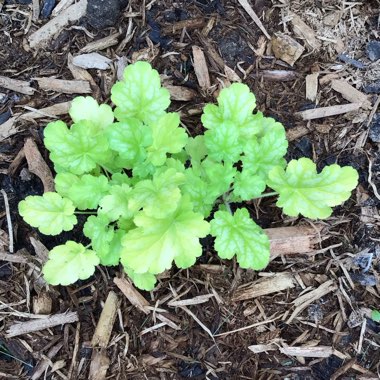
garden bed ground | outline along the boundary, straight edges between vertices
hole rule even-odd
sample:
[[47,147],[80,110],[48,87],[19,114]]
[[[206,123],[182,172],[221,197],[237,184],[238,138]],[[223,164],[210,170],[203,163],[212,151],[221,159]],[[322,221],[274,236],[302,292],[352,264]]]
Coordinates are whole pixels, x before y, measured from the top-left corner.
[[[0,174],[2,193],[0,201],[1,232],[0,299],[0,379],[183,379],[380,379],[380,325],[370,319],[370,310],[380,307],[380,236],[379,232],[380,136],[380,68],[379,1],[358,2],[261,0],[248,2],[243,0],[133,1],[128,2],[104,1],[99,8],[94,0],[86,16],[76,20],[85,11],[84,0],[78,2],[70,22],[51,36],[44,26],[69,11],[48,10],[51,2],[5,0],[0,6]],[[110,88],[126,64],[141,59],[148,60],[161,74],[172,95],[172,109],[181,113],[182,121],[193,136],[202,132],[199,116],[205,103],[214,102],[219,90],[235,80],[247,83],[256,95],[259,110],[283,123],[287,130],[290,146],[288,159],[306,156],[315,160],[319,168],[332,163],[354,166],[360,173],[360,184],[348,202],[335,209],[333,216],[322,222],[282,216],[274,207],[275,199],[269,198],[246,205],[262,228],[307,227],[316,245],[298,255],[279,254],[261,274],[239,269],[234,261],[220,261],[212,252],[210,241],[204,240],[204,253],[195,267],[184,271],[173,270],[161,276],[158,287],[151,293],[137,292],[116,268],[99,268],[91,279],[68,287],[47,287],[39,275],[39,269],[48,249],[68,239],[68,233],[52,238],[41,235],[24,223],[17,213],[17,203],[29,194],[41,194],[48,179],[36,152],[51,166],[42,142],[44,125],[56,117],[66,119],[69,103],[77,94],[90,93],[100,101],[109,102]],[[94,51],[111,60],[106,69],[81,69],[72,64],[72,57]],[[81,239],[80,230],[74,230],[74,238]],[[70,1],[60,0],[58,7]],[[293,39],[284,41],[283,34]]]

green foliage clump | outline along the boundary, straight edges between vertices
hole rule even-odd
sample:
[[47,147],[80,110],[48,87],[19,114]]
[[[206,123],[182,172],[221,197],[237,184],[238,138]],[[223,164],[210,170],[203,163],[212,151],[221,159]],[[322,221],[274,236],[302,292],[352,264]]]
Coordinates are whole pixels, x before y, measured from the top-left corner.
[[166,112],[170,102],[169,92],[161,86],[159,75],[147,62],[138,62],[125,68],[124,80],[113,85],[111,99],[116,106],[114,110],[106,104],[99,105],[92,97],[78,97],[73,100],[70,113],[73,123],[69,128],[63,121],[50,122],[44,130],[44,140],[57,174],[55,180],[56,191],[39,196],[30,196],[19,203],[19,211],[24,220],[45,234],[55,235],[72,229],[77,222],[76,213],[89,211],[90,215],[84,225],[83,233],[92,242],[87,246],[71,241],[52,249],[43,270],[46,280],[53,285],[67,285],[93,275],[96,265],[122,265],[130,278],[140,289],[151,290],[156,284],[156,275],[175,265],[180,268],[189,268],[203,252],[199,239],[211,234],[215,239],[215,250],[222,259],[231,259],[235,254],[240,267],[261,270],[269,264],[269,240],[265,233],[251,218],[247,209],[243,207],[232,213],[229,207],[230,202],[240,203],[263,196],[265,189],[270,186],[279,196],[277,203],[287,215],[296,216],[300,214],[312,218],[326,218],[332,214],[332,207],[348,199],[358,180],[357,172],[352,167],[328,166],[319,174],[312,160],[304,158],[286,163],[284,157],[288,148],[284,127],[274,119],[266,117],[260,112],[253,113],[256,105],[255,97],[245,84],[234,84],[220,92],[217,105],[207,104],[201,119],[206,131],[203,135],[192,137],[181,127],[179,114]]

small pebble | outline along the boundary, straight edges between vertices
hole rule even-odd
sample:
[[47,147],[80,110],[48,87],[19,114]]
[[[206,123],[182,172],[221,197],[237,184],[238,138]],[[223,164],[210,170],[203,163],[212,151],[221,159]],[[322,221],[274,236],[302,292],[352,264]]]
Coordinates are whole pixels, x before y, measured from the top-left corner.
[[121,9],[121,5],[119,0],[92,0],[87,2],[87,21],[94,29],[101,30],[107,27],[114,26],[120,15]]
[[380,41],[370,41],[367,45],[366,51],[367,53],[368,58],[372,61],[378,61],[376,60],[380,59]]

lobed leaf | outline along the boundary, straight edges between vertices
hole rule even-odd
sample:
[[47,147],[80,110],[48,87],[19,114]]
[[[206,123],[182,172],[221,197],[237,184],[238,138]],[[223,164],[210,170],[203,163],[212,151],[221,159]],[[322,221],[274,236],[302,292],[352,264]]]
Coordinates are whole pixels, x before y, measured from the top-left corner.
[[306,217],[317,219],[323,219],[329,217],[332,213],[332,207],[340,204],[349,198],[353,189],[357,186],[358,180],[358,174],[356,170],[351,167],[341,167],[335,164],[325,167],[321,173],[317,173],[316,166],[310,159],[304,158],[290,161],[285,171],[282,167],[275,167],[269,172],[268,186],[279,193],[279,197],[277,202],[277,206],[282,207],[285,214],[292,216],[297,216],[301,214]]
[[58,194],[53,192],[47,192],[40,196],[29,196],[24,200],[19,203],[18,209],[20,214],[28,224],[39,229],[43,234],[50,235],[57,235],[64,231],[70,231],[77,222],[77,218],[74,214],[75,208],[71,200],[62,197]]
[[94,251],[87,249],[81,244],[71,241],[67,241],[64,245],[60,245],[55,247],[50,251],[48,260],[42,270],[45,280],[52,285],[61,285],[66,286],[74,283],[78,280],[85,280],[95,273],[95,266],[99,264],[99,259]]
[[121,217],[130,218],[133,214],[129,209],[129,200],[132,188],[126,184],[118,185],[111,186],[110,190],[108,195],[104,196],[100,201],[99,215],[102,215],[107,217],[109,221],[115,221]]
[[137,273],[130,268],[124,267],[124,269],[127,274],[135,285],[136,286],[140,289],[147,291],[152,291],[154,288],[157,281],[155,276],[153,274],[149,273]]
[[270,255],[269,244],[269,240],[267,236],[263,231],[250,217],[247,209],[243,208],[237,210],[233,216],[228,211],[219,211],[214,214],[214,219],[210,222],[211,226],[211,235],[215,237],[215,242],[214,247],[220,257],[224,259],[231,259],[236,253],[237,261],[241,267],[247,269],[262,270],[268,265]]

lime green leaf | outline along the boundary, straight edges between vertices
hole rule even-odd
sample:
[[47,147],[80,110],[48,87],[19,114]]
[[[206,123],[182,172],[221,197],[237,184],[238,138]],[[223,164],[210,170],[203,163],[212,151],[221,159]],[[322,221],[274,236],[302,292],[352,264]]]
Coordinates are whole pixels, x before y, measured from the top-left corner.
[[208,192],[215,198],[220,196],[229,191],[231,185],[237,172],[236,168],[233,167],[232,162],[219,163],[207,158],[201,163],[201,167],[205,173],[206,182],[208,183]]
[[129,207],[131,211],[135,213],[143,207],[146,215],[159,218],[164,217],[175,210],[181,197],[179,186],[185,182],[185,177],[183,173],[179,173],[174,169],[167,169],[161,173],[159,172],[154,175],[152,180],[145,180],[138,182],[132,191],[129,201]]
[[214,218],[211,222],[211,234],[216,238],[214,246],[220,257],[224,259],[230,259],[236,254],[237,260],[241,268],[259,270],[263,269],[268,265],[270,253],[269,246],[269,240],[267,236],[263,231],[250,217],[247,209],[243,208],[237,210],[233,216],[229,212],[223,211],[219,211],[215,213]]
[[239,131],[240,136],[245,139],[251,137],[259,132],[260,130],[252,113],[256,105],[256,100],[254,94],[250,92],[249,87],[243,84],[235,83],[229,87],[222,90],[217,98],[218,106],[210,104],[205,107],[201,120],[205,128],[210,129],[215,129],[219,128],[219,125],[226,121],[230,121]]
[[[185,168],[184,164],[180,160],[172,158],[168,158],[165,163],[165,167],[175,169],[176,172],[183,173],[185,172]],[[161,168],[163,168],[162,166]]]
[[62,121],[56,121],[48,124],[44,131],[44,143],[51,153],[50,156],[54,164],[71,172],[79,175],[93,170],[97,165],[107,161],[110,155],[106,136],[101,133],[97,133],[90,121],[82,121],[76,124],[73,124],[70,131]]
[[96,251],[96,253],[100,260],[100,264],[108,266],[114,266],[119,264],[121,252],[123,247],[122,248],[121,240],[126,233],[126,231],[120,229],[115,232],[111,241],[105,241],[100,245]]
[[284,157],[287,151],[288,145],[284,127],[273,119],[269,118],[266,118],[266,128],[260,137],[254,137],[247,141],[244,150],[245,155],[242,159],[244,169],[252,173],[261,176],[265,181],[269,172],[273,167],[278,166],[284,167],[287,164],[283,157]]
[[87,97],[80,96],[73,99],[69,112],[70,115],[75,124],[83,120],[89,121],[99,130],[104,129],[113,123],[114,118],[112,109],[109,105],[103,104],[99,105],[95,99],[91,97],[87,96]]
[[146,160],[145,161],[135,164],[132,171],[134,177],[138,179],[142,179],[149,178],[154,174],[156,170],[156,166],[155,166],[150,162]]
[[68,191],[68,198],[72,200],[74,204],[79,210],[96,209],[98,205],[100,200],[108,193],[109,189],[108,179],[103,175],[98,176],[94,176],[87,174],[82,176],[76,181],[73,184]]
[[214,128],[205,132],[204,137],[204,141],[207,148],[209,157],[215,160],[226,160],[234,162],[238,161],[243,150],[243,143],[242,145],[239,139],[240,137],[239,131],[236,127],[233,122],[229,121],[224,121],[216,127],[218,128]]
[[121,121],[131,118],[136,118],[149,125],[154,125],[165,112],[170,103],[170,95],[167,89],[161,87],[160,77],[157,71],[153,69],[149,63],[140,61],[128,66],[124,72],[124,81],[116,83],[112,88],[111,93],[111,98],[116,107],[114,113],[117,119]]
[[209,191],[209,183],[202,179],[199,173],[192,168],[190,168],[185,170],[185,177],[186,179],[184,185],[181,186],[183,193],[188,195],[193,205],[193,208],[195,212],[201,213],[204,217],[208,217],[210,214],[214,203],[219,195],[215,195]]
[[151,146],[147,148],[148,154],[148,159],[154,166],[160,166],[164,164],[166,160],[166,153],[179,153],[186,144],[188,139],[187,133],[183,128],[179,127],[180,119],[178,113],[167,113],[160,118],[157,123],[152,126],[153,142]]
[[20,202],[18,208],[20,214],[28,224],[39,229],[43,234],[50,235],[57,235],[64,231],[70,231],[77,222],[77,218],[74,214],[75,208],[71,200],[62,197],[58,194],[53,192],[48,192],[40,196],[29,196],[24,200]]
[[155,276],[153,274],[149,273],[138,273],[134,272],[131,268],[124,268],[125,271],[132,281],[136,287],[137,287],[142,290],[149,291],[153,290],[157,281]]
[[115,185],[110,188],[109,194],[104,197],[100,200],[100,205],[99,214],[107,217],[109,221],[114,221],[118,219],[122,216],[128,218],[133,215],[129,209],[129,205],[128,204],[130,196],[131,191],[131,187],[126,184],[120,185]]
[[316,166],[310,159],[304,158],[290,161],[285,171],[282,167],[276,167],[271,170],[269,174],[268,186],[279,193],[279,197],[277,202],[277,206],[282,207],[285,214],[292,216],[302,215],[310,218],[321,219],[329,217],[332,213],[332,207],[340,204],[349,198],[353,189],[357,186],[358,180],[358,174],[356,170],[351,167],[341,167],[335,164],[325,167],[319,175],[316,170]]
[[69,197],[69,191],[73,185],[79,181],[79,177],[71,173],[67,172],[63,172],[57,174],[54,180],[55,184],[55,188],[58,193],[62,196],[65,197]]
[[206,147],[204,139],[204,135],[199,135],[194,138],[189,138],[185,148],[186,151],[191,158],[192,161],[196,161],[200,162],[203,158],[205,158],[208,153],[207,147]]
[[176,211],[163,219],[160,219],[149,216],[143,211],[138,214],[134,219],[137,228],[129,231],[122,241],[124,248],[121,257],[121,261],[124,267],[131,268],[137,273],[148,273],[155,274],[160,273],[171,267],[173,260],[178,267],[182,268],[186,268],[194,264],[197,257],[202,254],[202,248],[198,238],[208,235],[209,229],[209,224],[204,220],[202,215],[192,211],[192,205],[186,197],[183,197]]
[[141,162],[145,159],[146,155],[145,147],[149,146],[152,142],[152,133],[150,128],[137,119],[128,119],[125,121],[113,124],[107,131],[109,142],[111,149],[115,150],[126,163],[125,167],[131,169],[136,163]]
[[238,172],[235,177],[234,185],[233,194],[239,201],[245,200],[246,201],[260,196],[266,188],[266,184],[262,177],[252,174],[248,171],[244,169],[242,172]]
[[371,319],[376,322],[380,322],[380,311],[379,311],[375,309],[371,311]]
[[132,178],[127,175],[128,174],[120,173],[115,173],[112,175],[112,179],[109,182],[110,185],[121,185],[125,184],[130,185],[132,184]]
[[72,241],[68,241],[63,245],[57,246],[50,251],[48,260],[44,266],[42,271],[45,279],[50,285],[61,285],[66,286],[74,283],[78,280],[85,280],[95,273],[95,266],[99,264],[99,259],[94,251],[87,249],[81,244],[76,243]]
[[115,233],[113,227],[109,227],[109,221],[107,217],[103,215],[96,216],[92,215],[87,220],[83,227],[83,232],[85,236],[91,239],[91,244],[94,250],[98,253],[100,258],[103,256],[107,255],[111,242],[114,237]]

